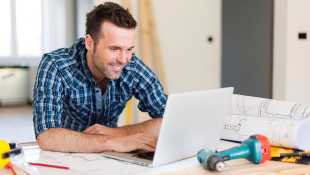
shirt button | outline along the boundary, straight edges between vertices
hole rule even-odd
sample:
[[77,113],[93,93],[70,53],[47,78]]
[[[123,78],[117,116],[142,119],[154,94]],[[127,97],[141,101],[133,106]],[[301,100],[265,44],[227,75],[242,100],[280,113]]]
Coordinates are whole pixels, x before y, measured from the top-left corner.
[[98,112],[102,111],[100,110],[102,109],[98,109]]
[[99,93],[99,90],[96,90],[96,93]]

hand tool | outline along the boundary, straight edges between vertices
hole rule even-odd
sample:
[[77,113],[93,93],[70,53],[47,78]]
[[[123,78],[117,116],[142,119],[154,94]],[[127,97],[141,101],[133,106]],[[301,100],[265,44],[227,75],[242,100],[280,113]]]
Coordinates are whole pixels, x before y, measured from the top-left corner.
[[197,153],[197,158],[201,165],[205,167],[207,169],[213,171],[221,171],[225,170],[227,171],[226,165],[225,165],[224,161],[236,159],[241,158],[245,158],[250,161],[256,164],[260,164],[271,158],[270,148],[270,144],[268,138],[264,136],[260,135],[251,135],[250,138],[243,141],[240,146],[229,149],[218,153],[210,150],[207,150],[203,149]]
[[18,147],[17,148],[15,143],[7,143],[6,141],[2,140],[0,140],[0,168],[4,167],[6,165],[10,162],[10,157],[20,154],[21,154],[22,151],[21,148]]

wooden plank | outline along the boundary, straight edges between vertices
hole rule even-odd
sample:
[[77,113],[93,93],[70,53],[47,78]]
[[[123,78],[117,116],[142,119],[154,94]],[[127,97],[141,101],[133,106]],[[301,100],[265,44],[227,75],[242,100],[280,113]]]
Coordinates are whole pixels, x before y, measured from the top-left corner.
[[[14,173],[9,169],[5,166],[5,168],[4,166],[1,170],[0,168],[0,174],[3,175],[14,175]],[[18,167],[14,165],[14,166],[13,168],[17,175],[30,175]]]
[[131,106],[132,100],[129,100],[127,103],[127,114],[126,121],[126,125],[130,125],[131,123],[131,111],[132,107]]
[[236,159],[234,160],[226,161],[226,166],[227,164],[228,171],[220,172],[212,172],[207,170],[201,166],[199,166],[173,171],[162,173],[159,174],[162,175],[194,175],[198,174],[219,175],[233,175],[237,174],[256,175],[298,175],[305,174],[309,172],[310,172],[310,166],[301,164],[272,161],[268,160],[263,164],[255,164],[250,162],[245,159]]
[[166,84],[165,76],[164,72],[163,65],[160,48],[159,45],[157,32],[156,28],[154,15],[152,5],[150,1],[151,0],[146,0],[146,3],[148,15],[148,20],[150,28],[151,37],[153,45],[154,51],[155,60],[157,71],[158,69],[157,75],[158,73],[158,77],[164,89],[166,94],[168,94],[168,90]]
[[24,142],[19,144],[23,147],[31,146],[35,146],[38,145],[38,142]]
[[146,0],[139,0],[139,10],[140,28],[141,46],[141,57],[145,64],[152,70],[154,70],[153,60],[152,57],[151,40],[150,29],[148,19],[148,14],[147,9]]
[[[127,103],[126,110],[127,108],[126,121],[126,125],[130,125],[131,123],[131,108],[132,110],[131,103],[132,103],[130,99]],[[129,11],[133,16],[133,13],[131,4],[130,0],[123,0],[123,6],[124,8],[129,10]],[[139,48],[137,40],[135,38],[134,42],[134,46],[135,46],[133,50],[133,52],[137,51]],[[135,30],[135,36],[137,32]]]

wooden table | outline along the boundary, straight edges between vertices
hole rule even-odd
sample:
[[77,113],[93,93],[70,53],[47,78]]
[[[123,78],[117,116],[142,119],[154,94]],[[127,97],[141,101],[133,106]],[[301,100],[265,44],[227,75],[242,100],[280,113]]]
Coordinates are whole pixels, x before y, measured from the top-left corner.
[[[235,159],[237,160],[232,160],[225,162],[227,166],[228,170],[227,172],[211,172],[205,169],[201,166],[199,166],[172,171],[164,173],[160,173],[159,175],[195,175],[199,174],[218,175],[237,175],[241,174],[252,175],[301,175],[301,174],[305,175],[309,175],[310,169],[310,165],[306,165],[300,164],[290,163],[274,161],[267,161],[263,164],[254,164],[250,162],[245,159]],[[0,170],[0,175],[13,175],[13,172],[5,167]],[[17,175],[29,175],[19,168],[14,165],[15,172],[16,170]],[[38,145],[34,142],[32,143],[23,143],[22,146]]]
[[212,172],[205,169],[201,166],[199,166],[183,169],[159,174],[162,175],[197,175],[201,174],[214,175],[242,175],[240,174],[247,175],[309,175],[310,169],[310,165],[306,165],[291,163],[282,162],[274,161],[267,161],[263,164],[261,164],[257,165],[250,162],[245,159],[235,159],[237,160],[232,160],[225,162],[228,169],[228,171],[226,172]]

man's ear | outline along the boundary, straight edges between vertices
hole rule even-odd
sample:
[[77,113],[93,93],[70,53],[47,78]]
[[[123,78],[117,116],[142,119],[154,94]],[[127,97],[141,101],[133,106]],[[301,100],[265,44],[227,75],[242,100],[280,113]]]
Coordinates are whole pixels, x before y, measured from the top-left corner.
[[93,40],[89,34],[88,33],[85,37],[85,46],[88,51],[92,50],[94,46],[94,44]]

